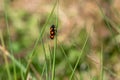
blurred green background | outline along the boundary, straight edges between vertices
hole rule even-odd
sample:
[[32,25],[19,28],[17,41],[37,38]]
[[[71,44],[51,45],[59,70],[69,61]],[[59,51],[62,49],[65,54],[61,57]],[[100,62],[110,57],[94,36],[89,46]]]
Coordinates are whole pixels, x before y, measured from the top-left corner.
[[[26,69],[29,62],[29,58],[31,55],[34,48],[35,41],[38,39],[41,33],[42,29],[46,28],[45,29],[42,36],[35,49],[35,54],[32,60],[28,71],[31,74],[32,80],[51,80],[51,75],[52,69],[51,71],[54,50],[55,44],[55,40],[51,40],[49,36],[50,26],[54,23],[57,27],[57,35],[54,37],[57,37],[57,43],[55,61],[55,80],[69,80],[72,72],[71,68],[75,68],[74,77],[70,80],[120,80],[120,60],[119,62],[120,54],[120,15],[120,0],[58,0],[4,0],[0,0],[0,33],[1,37],[0,46],[0,80],[25,80],[24,78],[25,76],[24,71],[21,71],[21,68],[17,66],[17,64],[10,56],[14,56],[14,58],[18,63],[23,65]],[[75,69],[76,62],[79,58],[80,55],[80,59]],[[7,54],[6,56],[6,50],[10,55],[9,57]],[[52,14],[52,9],[54,10]],[[48,15],[50,17],[48,20]],[[29,76],[27,74],[27,79]],[[54,3],[57,1],[57,4]],[[55,10],[54,8],[55,5]]]

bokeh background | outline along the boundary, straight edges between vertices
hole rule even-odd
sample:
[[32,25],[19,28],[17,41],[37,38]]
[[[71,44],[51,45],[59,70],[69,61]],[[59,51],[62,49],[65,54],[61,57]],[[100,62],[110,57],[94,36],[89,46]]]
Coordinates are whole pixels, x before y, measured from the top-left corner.
[[[80,60],[78,64],[74,74],[77,78],[79,80],[100,80],[101,61],[103,62],[103,66],[102,64],[104,75],[103,80],[120,80],[120,46],[119,48],[120,42],[120,6],[120,0],[59,0],[58,4],[55,6],[55,4],[56,0],[0,0],[0,35],[2,35],[4,43],[5,43],[5,48],[10,54],[14,56],[16,60],[20,61],[25,67],[28,61],[28,57],[30,56],[36,40],[39,36],[41,30],[46,22],[48,17],[51,13],[54,5],[55,7],[55,10],[46,26],[46,28],[44,32],[44,36],[42,38],[43,41],[38,43],[38,45],[36,51],[36,55],[35,55],[30,67],[30,71],[34,77],[38,80],[40,79],[44,65],[45,61],[46,61],[45,58],[44,51],[42,47],[42,43],[44,43],[45,47],[46,55],[48,58],[47,60],[48,64],[50,60],[49,57],[49,52],[50,54],[49,48],[52,50],[54,47],[54,40],[49,39],[49,29],[52,24],[53,24],[57,25],[56,22],[58,18],[57,38],[57,45],[55,71],[55,80],[68,80],[72,72],[68,63],[69,62],[73,68],[75,68],[74,67],[87,38],[87,42]],[[1,49],[0,52],[0,80],[8,80],[6,76],[7,72],[5,66],[4,51],[3,53]],[[8,66],[12,80],[16,79],[17,80],[22,80],[20,74],[21,74],[20,70],[16,65],[16,78],[13,77],[14,73],[14,67],[10,58],[7,57],[8,62]],[[44,80],[46,79],[45,75],[44,71],[42,79]],[[0,43],[0,47],[4,47],[1,40]],[[65,53],[67,57],[67,61],[64,54],[63,53]],[[64,52],[62,51],[61,47],[61,45],[64,50]],[[101,53],[103,57],[102,61],[101,59]],[[48,70],[48,74],[52,71]],[[76,80],[76,78],[75,78],[71,80]],[[49,63],[48,66],[49,68]]]

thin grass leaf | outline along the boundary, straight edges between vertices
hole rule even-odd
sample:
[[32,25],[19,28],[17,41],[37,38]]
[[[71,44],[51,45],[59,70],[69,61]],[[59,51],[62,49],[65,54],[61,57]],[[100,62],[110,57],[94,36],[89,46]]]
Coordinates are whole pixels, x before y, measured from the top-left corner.
[[15,56],[13,56],[9,54],[8,53],[8,57],[12,60],[12,63],[13,61],[16,65],[17,66],[25,73],[26,72],[26,68],[17,60],[13,57]]
[[[115,34],[114,34],[110,24],[109,23],[109,22],[115,25],[104,13],[100,5],[96,2],[101,12],[103,18],[106,22],[106,24],[112,35],[112,37],[117,45],[117,42],[115,38],[114,39]],[[109,73],[119,79],[120,79],[120,77],[105,67],[103,65],[104,70],[108,71]],[[120,51],[120,46],[118,44],[117,46],[119,53]],[[118,30],[118,32],[119,32],[119,31]]]
[[7,28],[7,34],[8,42],[8,46],[10,50],[10,53],[13,53],[11,44],[12,44],[10,37],[9,25],[8,18],[8,11],[7,11],[9,6],[7,2],[7,0],[4,0],[4,13],[6,14],[4,14],[6,26]]
[[9,57],[12,61],[13,62],[17,65],[15,66],[18,66],[25,74],[26,70],[25,67],[19,62],[13,57],[15,56],[10,55],[10,53],[6,50],[4,50],[6,49],[0,46],[0,50],[5,54],[6,58]]
[[52,80],[54,80],[55,76],[55,58],[56,54],[57,42],[57,35],[54,41],[54,50],[53,55],[53,59],[52,72]]
[[42,80],[42,79],[46,66],[45,62],[42,70],[42,71],[40,80]]
[[14,76],[14,80],[17,80],[17,77],[16,72],[17,74],[16,70],[16,66],[14,62],[13,63],[13,68]]
[[24,80],[25,80],[24,77],[23,71],[21,71],[21,79]]
[[[97,2],[96,0],[96,4],[98,5],[98,9],[99,8],[103,18],[105,21],[108,28],[112,35],[112,37],[117,45],[117,42],[115,38],[114,37],[115,35],[112,29],[110,24],[109,23],[113,21],[109,20],[109,19],[104,13],[101,7]],[[120,51],[120,46],[118,44],[117,46],[119,53]]]
[[52,72],[52,80],[54,80],[55,76],[55,59],[56,53],[57,41],[57,35],[54,41],[54,50],[53,55],[53,59]]
[[[21,69],[20,71],[21,75],[21,79],[24,80],[25,80],[24,75],[24,73]],[[21,63],[20,59],[19,62]]]
[[[49,63],[50,65],[49,65],[49,71],[50,71],[49,73],[49,80],[51,79],[51,73],[53,73],[51,72],[52,71],[52,52],[49,45],[48,45],[49,48],[49,51],[50,53],[49,53],[50,55],[49,55]],[[51,72],[51,73],[50,73]]]
[[[56,36],[54,40],[53,65],[52,65],[52,80],[54,80],[55,79],[55,56],[56,56],[56,49],[57,49],[57,33],[56,33]],[[56,25],[57,25],[56,30],[58,29],[58,18],[56,17]],[[58,2],[58,0],[56,0],[56,3],[58,5],[59,2]],[[57,8],[57,12],[58,12],[58,8]],[[58,6],[57,6],[58,7]]]
[[79,56],[76,63],[72,73],[70,76],[70,80],[72,80],[74,74],[78,64],[80,60],[84,50],[88,40],[89,35],[88,37],[87,35],[87,37],[84,44],[82,48]]
[[45,47],[43,41],[42,42],[41,41],[44,53],[45,58],[46,70],[46,80],[48,80],[48,69],[47,65],[48,67],[47,63],[47,59]]
[[[13,53],[11,43],[12,45],[10,38],[9,23],[8,22],[8,14],[7,9],[8,11],[7,6],[8,8],[7,0],[4,0],[4,7],[5,19],[7,30],[8,43],[9,49],[10,49],[10,53]],[[8,79],[11,80],[12,79],[10,74],[10,70],[7,69],[8,75]],[[6,62],[5,60],[6,64],[7,68],[8,66],[8,62],[6,58]],[[6,57],[6,56],[5,55],[5,57]]]
[[56,2],[55,5],[54,5],[52,10],[46,21],[46,23],[44,24],[39,36],[35,43],[35,44],[30,57],[27,65],[26,76],[28,73],[29,67],[36,53],[35,52],[36,49],[39,41],[41,41],[44,33],[47,25],[50,20],[56,6]]
[[[5,65],[6,67],[5,66],[8,76],[9,80],[11,80],[10,69],[9,68],[7,56],[4,54],[3,55],[5,61]],[[5,48],[5,46],[3,38],[2,33],[0,33],[0,39],[3,47]]]
[[21,71],[21,79],[24,80],[25,80],[24,77],[23,71]]
[[[64,55],[67,62],[72,72],[73,72],[73,70],[72,65],[71,65],[69,60],[65,52],[65,50],[64,50],[62,45],[60,45],[61,51],[62,49],[63,55]],[[75,75],[75,80],[78,80],[76,76]]]
[[100,56],[101,54],[101,58],[100,62],[101,60],[101,65],[100,76],[100,80],[103,80],[103,74],[104,76],[103,69],[103,45],[101,45],[101,51]]
[[[17,61],[14,57],[15,56],[9,55],[11,54],[7,51],[2,51],[4,52],[4,56],[6,68],[8,76],[12,77],[11,76],[10,73],[10,69],[8,67],[8,62],[7,57],[9,57],[12,61],[14,64],[15,64],[25,73],[26,70],[24,66]],[[4,47],[4,41],[1,35],[1,41]]]
[[1,30],[0,33],[0,38],[2,46],[5,47],[4,41]]

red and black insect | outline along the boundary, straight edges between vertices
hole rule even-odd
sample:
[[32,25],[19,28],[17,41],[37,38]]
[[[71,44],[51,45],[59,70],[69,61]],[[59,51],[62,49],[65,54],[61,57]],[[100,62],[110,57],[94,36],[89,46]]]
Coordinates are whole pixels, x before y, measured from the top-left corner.
[[56,29],[55,25],[52,25],[50,28],[50,38],[53,39],[54,39],[54,37],[56,34]]

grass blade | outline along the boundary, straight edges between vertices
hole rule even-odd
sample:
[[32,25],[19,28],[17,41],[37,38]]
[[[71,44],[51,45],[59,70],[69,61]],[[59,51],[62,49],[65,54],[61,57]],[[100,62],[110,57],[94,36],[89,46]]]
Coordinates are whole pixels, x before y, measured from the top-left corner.
[[52,52],[49,45],[48,44],[50,54],[49,55],[49,65],[50,63],[49,68],[49,72],[50,70],[49,75],[49,80],[51,79],[51,73],[50,73],[52,70]]
[[70,80],[72,80],[74,74],[78,64],[80,60],[84,50],[87,42],[88,40],[88,35],[87,37],[84,44],[82,48],[79,56],[76,63],[72,73],[70,77]]
[[101,45],[101,55],[100,53],[101,57],[101,61],[100,59],[101,63],[101,68],[100,71],[101,69],[100,74],[100,80],[103,80],[103,74],[104,76],[103,69],[103,45]]
[[[68,59],[64,49],[63,50],[63,46],[61,44],[60,47],[64,55],[66,60],[67,60],[67,62],[72,72],[73,72],[73,69],[71,64],[70,63],[69,59]],[[76,79],[74,80],[78,80],[76,76],[75,77]]]
[[34,56],[35,56],[35,51],[37,47],[39,41],[41,41],[45,30],[48,23],[51,18],[52,15],[56,6],[56,2],[55,5],[54,5],[50,15],[48,17],[46,21],[46,22],[43,27],[37,40],[36,41],[33,49],[30,57],[27,65],[26,76],[28,73],[29,67],[32,61]]
[[[5,67],[8,75],[8,79],[11,80],[10,69],[9,68],[7,56],[3,53],[3,55],[5,62]],[[0,38],[3,48],[5,48],[5,46],[3,38],[2,33],[0,33]],[[2,51],[2,50],[1,49],[1,51]]]
[[[111,27],[110,23],[114,24],[113,23],[104,13],[100,5],[96,2],[97,6],[98,4],[98,8],[99,8],[103,18],[104,19],[107,26],[112,35],[112,37],[114,40],[117,45],[117,42],[115,38],[114,37],[115,35],[112,29],[112,25]],[[119,53],[120,51],[120,46],[118,44],[117,46]]]
[[44,53],[45,58],[46,70],[46,80],[48,80],[48,70],[47,65],[48,67],[47,63],[47,59],[45,47],[43,42],[42,40],[42,45]]
[[42,71],[40,80],[42,80],[42,79],[44,72],[46,65],[45,63],[42,70]]
[[[52,80],[56,79],[55,78],[55,59],[57,46],[57,34],[56,32],[56,36],[54,40],[54,46],[53,59],[52,72]],[[58,28],[58,18],[56,16],[56,31]],[[59,0],[56,0],[57,8],[57,15],[59,13],[58,10],[58,8]]]

